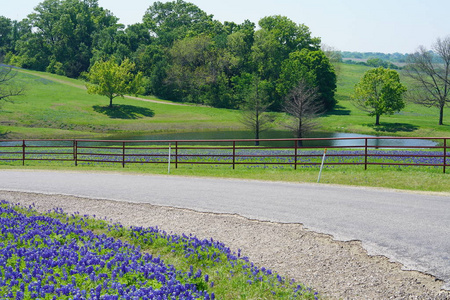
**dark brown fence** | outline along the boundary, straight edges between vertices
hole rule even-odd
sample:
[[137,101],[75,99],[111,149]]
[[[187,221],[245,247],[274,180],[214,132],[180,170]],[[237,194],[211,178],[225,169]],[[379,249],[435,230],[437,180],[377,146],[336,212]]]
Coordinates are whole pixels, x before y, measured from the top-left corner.
[[[327,149],[325,165],[362,165],[366,170],[370,165],[399,166],[418,166],[439,167],[446,173],[446,167],[450,165],[449,138],[376,137],[356,137],[354,138],[328,138],[237,140],[71,140],[64,139],[58,140],[0,140],[0,162],[13,163],[19,161],[24,165],[28,161],[67,161],[72,162],[76,165],[97,163],[120,164],[124,167],[128,164],[173,164],[177,169],[180,165],[187,164],[229,165],[234,169],[239,165],[289,165],[296,169],[300,166],[320,165]],[[429,145],[404,145],[412,141],[430,141]],[[257,140],[262,146],[253,146]]]

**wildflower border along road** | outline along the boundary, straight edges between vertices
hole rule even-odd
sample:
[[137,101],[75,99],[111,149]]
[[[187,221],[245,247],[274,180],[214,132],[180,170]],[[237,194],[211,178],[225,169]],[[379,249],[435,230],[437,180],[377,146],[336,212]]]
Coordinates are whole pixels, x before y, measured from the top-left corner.
[[[218,299],[232,299],[234,290],[250,297],[255,294],[265,299],[318,299],[317,292],[286,279],[266,268],[259,268],[239,253],[233,252],[223,244],[209,239],[199,239],[194,236],[168,234],[156,227],[131,227],[127,229],[118,223],[111,224],[79,213],[65,214],[62,209],[56,208],[41,214],[34,210],[35,205],[30,205],[28,209],[21,205],[15,206],[6,201],[0,201],[0,220],[2,230],[0,236],[0,295],[2,299],[201,299],[209,300]],[[231,292],[223,285],[232,281],[234,288]]]
[[436,195],[417,193],[401,192],[390,190],[306,184],[201,178],[146,175],[135,175],[116,173],[88,173],[76,172],[0,170],[0,189],[3,190],[72,195],[90,198],[97,198],[184,208],[205,212],[237,214],[248,218],[287,223],[302,223],[311,230],[332,235],[339,240],[360,240],[369,254],[386,256],[392,260],[402,263],[406,268],[425,272],[445,281],[445,288],[450,288],[450,263],[448,256],[450,229],[450,197],[444,194]]

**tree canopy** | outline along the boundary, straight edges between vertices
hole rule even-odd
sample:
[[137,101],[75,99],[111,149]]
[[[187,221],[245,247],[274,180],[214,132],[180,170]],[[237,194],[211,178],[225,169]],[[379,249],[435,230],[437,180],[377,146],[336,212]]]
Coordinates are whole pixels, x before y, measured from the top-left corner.
[[358,107],[368,112],[370,116],[375,116],[376,118],[375,125],[380,125],[380,116],[384,114],[392,114],[399,111],[404,108],[405,104],[402,97],[407,89],[400,81],[399,75],[397,71],[379,67],[379,68],[368,70],[361,79],[359,83],[355,85],[355,90],[353,98]]
[[126,94],[137,94],[140,89],[140,83],[142,75],[141,73],[135,74],[132,72],[135,68],[135,64],[126,59],[119,64],[113,58],[107,61],[97,61],[86,75],[88,81],[87,86],[88,93],[92,94],[96,94],[108,97],[109,101],[110,99],[109,106],[111,109],[113,105],[113,99],[117,97],[122,97]]
[[[305,24],[299,24],[284,16],[275,15],[261,18],[258,30],[255,24],[247,20],[240,24],[232,22],[220,22],[194,4],[180,0],[164,2],[156,1],[144,12],[142,22],[125,27],[111,12],[99,6],[98,0],[43,0],[25,20],[18,22],[0,16],[0,59],[4,57],[5,62],[21,67],[75,77],[93,68],[96,62],[115,57],[119,62],[127,59],[135,64],[136,72],[142,72],[144,93],[171,100],[191,102],[220,107],[238,109],[244,100],[239,91],[248,74],[254,74],[261,82],[265,82],[266,92],[271,104],[270,110],[281,111],[287,93],[300,79],[305,78],[319,91],[319,100],[327,110],[333,108],[336,102],[334,95],[336,87],[336,78],[333,66],[322,50],[320,38],[313,36]],[[297,66],[301,72],[294,71]]]

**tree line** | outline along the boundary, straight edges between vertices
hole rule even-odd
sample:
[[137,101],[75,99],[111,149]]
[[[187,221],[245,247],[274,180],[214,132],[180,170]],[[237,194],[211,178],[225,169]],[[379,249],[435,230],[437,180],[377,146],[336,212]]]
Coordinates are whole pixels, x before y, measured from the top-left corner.
[[132,72],[141,76],[142,93],[154,95],[161,98],[202,104],[224,108],[242,108],[249,96],[248,88],[258,81],[258,93],[270,99],[269,110],[281,111],[287,96],[301,79],[319,93],[317,101],[321,103],[324,110],[331,110],[335,105],[336,76],[334,68],[325,52],[321,50],[321,39],[313,36],[306,25],[297,23],[284,16],[269,16],[261,19],[257,25],[247,20],[240,24],[218,21],[195,5],[181,0],[169,2],[154,2],[144,13],[142,22],[125,27],[111,12],[99,6],[98,0],[44,0],[24,20],[16,21],[0,16],[0,58],[7,64],[40,71],[44,71],[76,78],[84,75],[98,62],[113,60],[119,65],[126,61],[134,65]]

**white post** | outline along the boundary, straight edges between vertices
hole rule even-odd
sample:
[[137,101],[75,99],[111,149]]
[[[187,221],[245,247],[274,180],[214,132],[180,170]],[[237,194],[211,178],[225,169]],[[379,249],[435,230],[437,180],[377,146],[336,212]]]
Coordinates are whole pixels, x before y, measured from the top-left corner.
[[321,182],[320,181],[322,171],[326,155],[327,150],[325,147],[324,152],[321,165],[318,179],[317,183]]
[[168,174],[170,174],[170,170],[171,158],[171,145],[169,142],[169,149],[168,164]]

